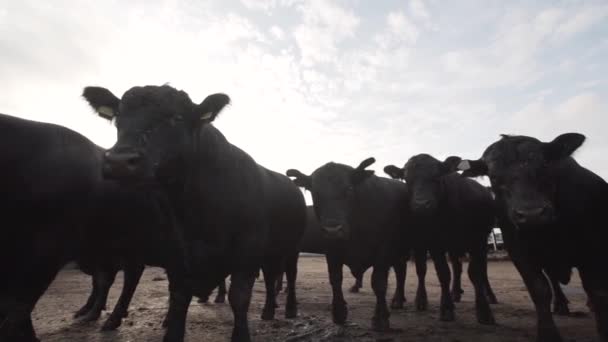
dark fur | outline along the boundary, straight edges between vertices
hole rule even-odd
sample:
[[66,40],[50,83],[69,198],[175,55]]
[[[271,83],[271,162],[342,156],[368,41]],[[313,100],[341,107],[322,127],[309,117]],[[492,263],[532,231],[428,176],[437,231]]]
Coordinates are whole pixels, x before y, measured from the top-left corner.
[[311,176],[307,176],[296,170],[288,170],[287,175],[297,176],[294,182],[300,185],[305,185],[312,193],[315,211],[328,242],[326,257],[333,294],[332,307],[333,321],[338,324],[344,324],[347,318],[347,310],[342,291],[342,266],[347,265],[353,270],[359,270],[362,274],[368,267],[373,267],[372,286],[377,299],[376,307],[371,327],[376,330],[385,330],[389,328],[389,313],[385,298],[388,274],[390,266],[402,256],[400,243],[406,220],[403,210],[399,210],[405,203],[407,187],[400,182],[375,176],[372,171],[364,170],[374,159],[367,159],[356,168],[341,164],[329,163],[317,169]]
[[506,246],[528,289],[536,307],[538,318],[538,341],[563,341],[550,313],[551,291],[543,270],[563,283],[568,283],[571,267],[578,267],[585,290],[594,308],[601,341],[608,340],[608,279],[605,275],[605,251],[606,230],[601,227],[603,221],[605,201],[608,187],[605,181],[576,162],[570,155],[584,142],[584,135],[570,133],[559,136],[551,142],[542,142],[535,138],[523,136],[504,136],[486,149],[481,160],[469,161],[471,167],[464,171],[469,176],[489,175],[499,210],[499,218]]
[[[306,211],[303,195],[287,177],[266,169],[259,165],[246,153],[228,142],[220,132],[210,124],[229,100],[225,94],[210,95],[199,105],[193,104],[186,93],[167,86],[132,87],[123,95],[116,118],[119,139],[104,160],[104,175],[135,185],[147,182],[159,184],[168,198],[176,219],[174,230],[183,254],[184,266],[182,270],[168,272],[171,298],[165,341],[182,341],[185,333],[185,319],[192,294],[204,298],[228,275],[232,275],[229,299],[235,318],[232,340],[250,341],[247,316],[253,283],[260,266],[264,272],[267,294],[266,302],[262,318],[271,320],[274,316],[274,281],[285,264],[290,290],[285,314],[290,318],[296,315],[295,286],[297,255],[296,247],[305,228]],[[93,108],[98,107],[93,98],[87,98],[85,89],[85,96]]]
[[446,251],[456,257],[468,251],[471,261],[468,272],[475,289],[477,320],[483,324],[494,324],[494,319],[486,295],[494,297],[487,279],[487,238],[495,222],[494,205],[491,195],[484,186],[472,180],[462,177],[454,171],[460,159],[456,157],[451,157],[442,162],[427,154],[419,154],[409,159],[402,169],[393,166],[384,168],[390,174],[405,179],[409,189],[407,205],[402,209],[411,212],[412,222],[407,241],[413,244],[415,249],[430,250],[442,289],[441,300],[441,320],[454,320],[453,297],[450,293],[450,272],[445,259]]

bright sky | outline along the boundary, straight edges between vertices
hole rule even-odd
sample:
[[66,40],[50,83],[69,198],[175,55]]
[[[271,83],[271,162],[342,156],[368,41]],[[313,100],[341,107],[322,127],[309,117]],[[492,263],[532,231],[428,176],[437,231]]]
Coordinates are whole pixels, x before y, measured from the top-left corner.
[[424,152],[443,158],[453,154],[475,159],[502,133],[527,134],[547,141],[564,132],[581,132],[588,138],[576,157],[585,166],[608,178],[608,133],[608,1],[519,1],[421,0],[399,1],[335,0],[99,1],[25,1],[0,0],[0,112],[65,125],[86,135],[101,146],[110,147],[115,140],[115,129],[92,113],[80,96],[84,85],[106,86],[119,96],[131,86],[169,83],[199,102],[212,92],[226,92],[234,101],[215,122],[229,140],[251,154],[260,163],[279,172],[295,167],[308,174],[329,160],[354,165],[372,155],[378,162],[371,167],[380,175],[385,164],[402,164],[412,155]]

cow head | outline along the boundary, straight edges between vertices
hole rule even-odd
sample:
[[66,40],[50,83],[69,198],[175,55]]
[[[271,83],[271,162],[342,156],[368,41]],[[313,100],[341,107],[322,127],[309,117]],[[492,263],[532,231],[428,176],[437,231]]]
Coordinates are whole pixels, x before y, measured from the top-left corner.
[[456,171],[456,167],[461,159],[457,157],[449,157],[442,162],[427,154],[419,154],[409,159],[402,169],[393,165],[385,166],[384,171],[393,178],[405,180],[409,188],[409,205],[414,215],[432,215],[438,207],[443,195],[442,177],[448,174]]
[[550,142],[542,142],[532,137],[503,135],[501,139],[488,147],[480,160],[464,160],[458,165],[458,169],[463,170],[463,176],[473,177],[482,176],[489,176],[492,188],[497,200],[503,208],[511,221],[521,228],[528,226],[550,224],[555,218],[555,205],[556,181],[553,172],[555,163],[565,158],[569,158],[573,152],[581,146],[586,138],[582,134],[568,133],[559,136]]
[[118,138],[116,144],[104,154],[103,173],[106,178],[135,181],[157,176],[162,169],[169,168],[172,163],[183,156],[184,148],[192,139],[193,133],[203,125],[210,123],[230,100],[226,94],[211,94],[200,104],[194,104],[186,93],[167,85],[157,86],[132,87],[119,99],[107,89],[99,87],[85,87],[83,96],[97,113],[101,117],[114,121],[117,128]]
[[286,174],[291,177],[294,177],[293,181],[297,185],[311,191],[312,195],[314,208],[322,229],[328,239],[337,240],[345,240],[349,238],[351,232],[349,222],[349,217],[351,216],[356,195],[357,186],[374,174],[374,171],[364,169],[375,162],[375,158],[368,158],[361,163],[356,169],[349,166],[332,162],[320,167],[309,176],[293,169],[288,170]]

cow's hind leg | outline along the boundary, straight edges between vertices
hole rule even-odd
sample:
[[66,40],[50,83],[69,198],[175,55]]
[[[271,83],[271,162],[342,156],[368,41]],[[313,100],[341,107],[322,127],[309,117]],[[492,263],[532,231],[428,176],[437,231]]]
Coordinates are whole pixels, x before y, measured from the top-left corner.
[[145,266],[142,264],[128,264],[123,271],[124,275],[124,282],[122,292],[116,305],[113,311],[101,328],[104,331],[115,330],[121,325],[122,319],[128,316],[128,308],[143,272]]
[[221,281],[217,289],[217,293],[216,297],[214,301],[216,303],[225,303],[225,300],[227,292],[226,287],[226,283],[225,279]]
[[281,271],[282,260],[271,259],[271,260],[265,262],[262,268],[263,273],[264,277],[264,281],[266,290],[266,299],[262,314],[261,316],[262,320],[273,320],[275,315],[276,301],[276,279]]
[[74,316],[72,317],[77,318],[84,316],[92,309],[97,297],[98,288],[97,290],[96,281],[94,276],[95,275],[91,276],[92,289],[90,294],[85,305],[75,312]]
[[289,319],[290,318],[296,318],[298,310],[297,307],[296,288],[297,272],[299,252],[297,252],[288,257],[285,271],[287,278],[287,297],[285,311],[285,317]]
[[81,322],[90,322],[95,321],[101,316],[101,312],[105,309],[107,301],[108,294],[117,273],[119,269],[113,268],[114,269],[102,270],[97,270],[94,274],[94,283],[97,288],[97,294],[96,299],[90,311],[85,315],[81,318]]
[[449,255],[452,266],[453,275],[452,284],[451,294],[453,302],[459,303],[461,299],[463,292],[461,284],[462,267],[462,263],[460,260],[460,253],[450,252]]
[[566,316],[570,314],[569,306],[569,302],[564,293],[559,283],[558,279],[549,272],[545,272],[550,282],[553,292],[553,312],[557,315],[562,315]]
[[470,263],[468,270],[469,277],[474,286],[475,292],[475,301],[477,321],[481,324],[491,325],[496,323],[491,310],[487,296],[484,282],[485,256],[484,257],[485,249],[485,237],[481,244],[478,244],[476,248],[470,251]]

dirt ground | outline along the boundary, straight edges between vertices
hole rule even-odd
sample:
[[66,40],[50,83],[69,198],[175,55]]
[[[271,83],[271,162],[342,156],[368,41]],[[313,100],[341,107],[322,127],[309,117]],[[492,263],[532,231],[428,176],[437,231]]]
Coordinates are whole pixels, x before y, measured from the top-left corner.
[[[439,289],[434,269],[430,264],[427,279],[430,309],[426,312],[416,312],[413,306],[416,278],[413,263],[408,264],[406,295],[408,301],[405,310],[393,311],[390,318],[393,331],[381,334],[369,331],[375,300],[370,283],[371,271],[366,272],[363,290],[358,294],[352,294],[347,291],[354,281],[346,267],[344,286],[349,312],[347,328],[339,329],[332,323],[329,308],[331,294],[324,257],[301,257],[300,263],[297,292],[300,305],[298,319],[285,320],[282,306],[277,312],[277,320],[263,322],[260,317],[264,299],[264,286],[261,278],[256,282],[251,307],[249,312],[251,333],[254,341],[447,341],[534,341],[536,320],[532,304],[519,275],[509,261],[489,262],[490,281],[500,303],[492,307],[497,321],[497,326],[480,326],[475,319],[473,289],[467,277],[463,275],[463,301],[456,305],[456,322],[442,322],[438,321]],[[45,342],[66,341],[81,342],[130,341],[162,341],[163,331],[161,323],[166,312],[168,299],[166,278],[163,269],[149,268],[145,271],[130,308],[130,315],[116,332],[99,332],[100,326],[109,313],[104,312],[99,322],[84,324],[73,321],[72,314],[85,302],[90,290],[90,278],[77,270],[63,270],[35,308],[33,319],[39,338]],[[232,326],[232,314],[228,304],[199,304],[193,299],[189,310],[186,341],[229,341]],[[571,302],[571,310],[585,313],[578,317],[557,317],[556,322],[566,341],[588,342],[597,340],[594,321],[585,304],[586,298],[575,271],[571,284],[563,289]],[[122,281],[120,274],[110,294],[109,305],[113,306],[120,292]],[[391,272],[388,301],[394,288],[394,273]],[[280,304],[284,304],[285,294],[280,294]]]

